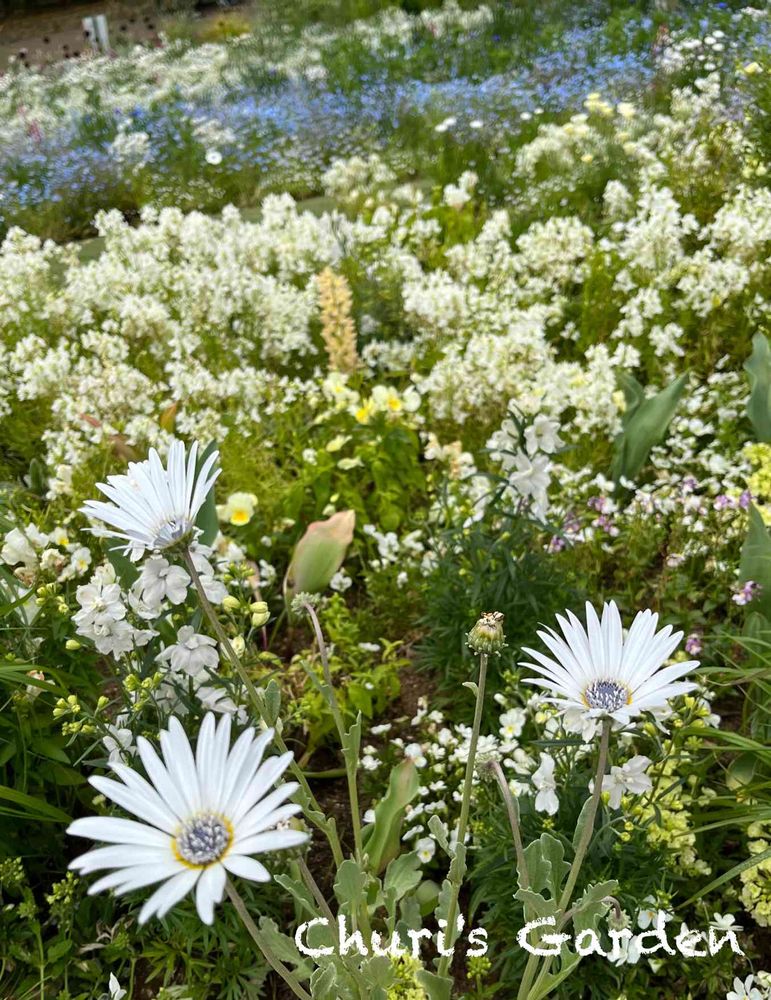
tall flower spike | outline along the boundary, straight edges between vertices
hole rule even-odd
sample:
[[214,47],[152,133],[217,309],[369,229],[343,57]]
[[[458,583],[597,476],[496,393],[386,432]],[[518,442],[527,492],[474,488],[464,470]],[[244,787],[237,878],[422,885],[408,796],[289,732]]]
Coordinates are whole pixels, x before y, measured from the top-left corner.
[[297,847],[308,840],[306,833],[283,826],[302,806],[285,802],[299,786],[291,781],[270,790],[292,761],[291,752],[262,761],[264,752],[274,733],[270,729],[256,737],[252,728],[243,732],[230,750],[230,715],[224,715],[217,726],[212,712],[202,722],[194,755],[181,723],[172,716],[168,730],[160,733],[162,760],[147,739],[139,737],[136,744],[149,781],[121,762],[109,764],[119,781],[104,777],[92,777],[90,784],[140,820],[96,816],[74,820],[67,833],[106,842],[109,846],[99,847],[76,858],[69,866],[84,875],[102,869],[113,869],[90,887],[89,895],[111,887],[118,895],[162,881],[140,910],[140,925],[154,915],[162,917],[195,887],[197,912],[204,923],[213,923],[214,907],[222,899],[227,873],[258,882],[270,881],[269,871],[251,855]]
[[625,638],[618,609],[614,601],[604,605],[601,621],[590,603],[586,605],[586,629],[572,612],[566,611],[567,618],[556,616],[563,636],[551,629],[537,632],[554,658],[528,648],[522,648],[536,662],[524,662],[519,665],[535,670],[540,676],[523,678],[524,682],[537,685],[549,694],[543,700],[551,703],[563,714],[566,727],[571,731],[583,731],[587,737],[591,735],[598,719],[611,718],[617,727],[627,726],[640,712],[667,709],[669,699],[693,690],[697,684],[679,679],[698,666],[698,661],[688,660],[660,669],[681,641],[683,634],[667,626],[657,632],[658,615],[649,610],[638,612]]
[[89,500],[80,509],[89,518],[100,520],[111,527],[107,535],[127,542],[124,551],[136,560],[142,557],[146,551],[159,552],[195,535],[195,519],[220,471],[214,468],[218,459],[218,451],[210,454],[197,475],[195,470],[199,444],[193,443],[187,461],[184,442],[175,439],[170,446],[165,469],[155,448],[150,450],[148,460],[128,463],[128,474],[108,476],[108,482],[96,484],[109,501]]

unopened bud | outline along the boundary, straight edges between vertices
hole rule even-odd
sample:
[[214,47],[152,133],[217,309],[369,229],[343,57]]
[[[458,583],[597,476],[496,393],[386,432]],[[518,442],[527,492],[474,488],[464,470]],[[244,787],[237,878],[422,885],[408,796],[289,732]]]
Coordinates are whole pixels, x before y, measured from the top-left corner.
[[495,655],[499,654],[506,644],[503,629],[504,614],[498,612],[488,612],[482,614],[467,636],[468,647],[475,652]]
[[237,597],[230,595],[224,598],[222,602],[222,607],[229,611],[234,611],[240,609],[241,603]]
[[71,651],[75,651],[81,649],[81,644],[78,640],[70,638],[66,641],[65,646],[66,650]]
[[256,628],[260,628],[266,624],[270,618],[270,609],[265,601],[251,603],[250,607],[252,611],[252,625]]

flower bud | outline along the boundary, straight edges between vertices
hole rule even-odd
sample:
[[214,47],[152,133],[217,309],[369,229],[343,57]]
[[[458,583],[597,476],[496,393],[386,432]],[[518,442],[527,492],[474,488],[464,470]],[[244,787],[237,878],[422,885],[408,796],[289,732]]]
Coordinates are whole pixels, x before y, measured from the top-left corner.
[[234,611],[239,609],[241,603],[237,597],[229,595],[223,599],[222,604],[223,608],[229,611]]
[[243,655],[246,647],[244,638],[240,635],[235,637],[231,640],[232,645],[235,652],[239,657]]
[[81,649],[81,644],[78,640],[71,638],[66,641],[65,646],[66,650],[71,651],[75,651]]
[[250,605],[252,612],[252,626],[259,629],[267,623],[270,617],[270,611],[266,602],[255,602]]
[[504,615],[499,612],[488,612],[482,614],[467,636],[467,642],[470,649],[477,653],[498,655],[506,644],[503,631],[503,625]]

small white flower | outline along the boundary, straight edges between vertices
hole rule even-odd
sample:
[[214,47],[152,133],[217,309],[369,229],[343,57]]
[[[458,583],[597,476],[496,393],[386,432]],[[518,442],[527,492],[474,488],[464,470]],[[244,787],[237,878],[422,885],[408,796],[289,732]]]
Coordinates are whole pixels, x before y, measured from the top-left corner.
[[659,921],[666,923],[672,919],[672,915],[660,909],[654,896],[650,895],[642,901],[648,906],[643,906],[638,915],[637,922],[640,930],[645,930],[651,926],[656,925]]
[[190,677],[195,677],[203,671],[216,669],[219,663],[219,657],[214,639],[204,634],[196,633],[193,627],[187,625],[180,628],[177,634],[177,642],[165,648],[156,658],[160,662],[170,661],[172,670],[186,672]]
[[602,782],[602,791],[609,792],[609,803],[612,809],[620,808],[622,796],[628,792],[639,794],[652,788],[652,781],[645,771],[652,761],[646,756],[637,755],[621,766],[612,766],[609,773],[604,775]]
[[411,759],[417,768],[421,768],[426,766],[427,760],[419,743],[411,743],[404,748],[404,752],[405,756]]
[[167,599],[174,605],[180,604],[186,599],[189,586],[191,582],[189,575],[182,567],[170,564],[163,556],[153,556],[144,562],[140,576],[141,599],[145,602],[148,607],[159,609],[162,602]]
[[418,840],[414,845],[414,849],[421,863],[426,864],[430,862],[434,856],[436,851],[436,842],[430,837],[425,837]]
[[739,977],[735,977],[733,984],[733,989],[726,994],[726,1000],[764,1000],[760,990],[754,986],[754,976],[750,973],[743,982]]
[[518,739],[522,732],[526,717],[525,709],[517,708],[513,708],[502,714],[499,718],[499,732],[503,739],[509,741]]
[[535,802],[535,809],[540,812],[544,812],[550,815],[556,814],[559,808],[559,802],[556,792],[556,782],[554,776],[555,761],[550,755],[540,752],[540,767],[532,774],[532,782],[537,791]]
[[127,991],[121,988],[118,980],[115,975],[111,973],[110,975],[108,989],[109,987],[109,1000],[122,1000],[127,995]]
[[133,735],[130,729],[110,724],[107,727],[108,735],[102,738],[102,742],[105,748],[108,752],[110,764],[127,760],[132,755],[136,753],[136,749],[133,745]]
[[251,728],[245,731],[230,749],[230,715],[224,715],[217,726],[210,712],[200,728],[195,755],[179,720],[171,717],[168,730],[160,734],[163,761],[146,738],[138,737],[138,750],[150,781],[123,763],[110,765],[120,781],[94,776],[89,781],[99,792],[138,817],[138,821],[109,816],[95,816],[75,820],[68,828],[69,834],[105,841],[109,846],[94,849],[76,858],[69,866],[84,875],[102,869],[113,870],[90,886],[89,894],[112,888],[118,895],[161,882],[143,906],[138,919],[141,925],[154,915],[161,917],[195,888],[197,912],[204,923],[213,924],[215,906],[223,897],[227,873],[261,883],[271,880],[268,870],[251,855],[291,848],[307,842],[307,833],[278,826],[301,810],[300,805],[285,802],[299,786],[292,781],[269,791],[291,763],[291,752],[262,761],[265,749],[273,738],[273,729],[256,736]]
[[221,152],[216,149],[208,149],[205,155],[206,162],[211,165],[216,166],[221,164],[223,158]]

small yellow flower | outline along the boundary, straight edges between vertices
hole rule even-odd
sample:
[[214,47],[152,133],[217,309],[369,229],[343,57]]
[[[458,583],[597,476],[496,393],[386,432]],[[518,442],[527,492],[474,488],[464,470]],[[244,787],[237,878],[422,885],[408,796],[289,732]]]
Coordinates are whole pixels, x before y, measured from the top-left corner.
[[225,505],[218,506],[217,511],[221,521],[225,521],[235,526],[243,526],[250,521],[254,513],[258,498],[253,493],[237,492],[230,495]]
[[752,61],[744,66],[742,71],[748,76],[755,75],[763,72],[763,70],[759,63]]

